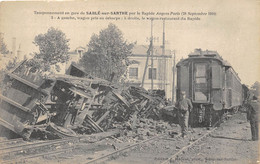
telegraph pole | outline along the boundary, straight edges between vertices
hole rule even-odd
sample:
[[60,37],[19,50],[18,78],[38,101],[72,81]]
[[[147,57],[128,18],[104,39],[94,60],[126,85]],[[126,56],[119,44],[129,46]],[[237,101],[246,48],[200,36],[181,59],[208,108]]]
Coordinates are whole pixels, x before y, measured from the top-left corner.
[[[152,71],[153,65],[153,33],[152,31],[153,27],[153,23],[152,21],[154,20],[151,20],[151,32],[150,43],[149,47],[147,51],[147,57],[145,66],[144,70],[144,74],[143,75],[141,87],[145,86],[144,85],[145,78],[147,69],[148,67],[149,57],[151,54],[151,73],[153,73],[153,69]],[[153,90],[153,75],[151,78],[151,90]],[[148,75],[149,77],[149,74]]]
[[151,89],[153,92],[153,18],[151,21]]
[[148,66],[150,51],[151,53],[151,48],[152,44],[150,39],[150,44],[148,50],[147,51],[147,55],[146,62],[143,75],[141,87],[145,86],[144,85],[145,78]]
[[163,47],[162,51],[163,55],[162,58],[163,56],[162,62],[163,60],[162,64],[163,62],[163,88],[165,91],[166,94],[166,75],[167,77],[166,72],[166,65],[165,50],[165,20],[163,20],[163,45],[162,49]]
[[173,69],[173,80],[172,93],[172,104],[174,102],[175,96],[175,49],[174,52],[173,50],[174,54],[173,66],[172,71]]

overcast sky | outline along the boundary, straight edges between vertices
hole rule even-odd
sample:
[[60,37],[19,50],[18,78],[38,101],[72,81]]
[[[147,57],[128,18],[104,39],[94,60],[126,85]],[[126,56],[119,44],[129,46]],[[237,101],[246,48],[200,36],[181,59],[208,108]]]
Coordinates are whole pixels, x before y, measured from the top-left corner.
[[[100,30],[106,28],[110,22],[116,24],[123,33],[125,38],[130,42],[137,42],[137,44],[149,44],[147,41],[151,34],[151,22],[148,20],[119,20],[115,21],[111,20],[63,20],[51,19],[49,15],[44,15],[34,14],[34,11],[41,12],[52,12],[50,11],[71,12],[91,11],[110,12],[118,11],[127,12],[185,12],[216,12],[216,16],[198,16],[202,20],[196,21],[178,21],[169,20],[165,22],[166,44],[166,49],[176,50],[177,60],[181,58],[186,58],[189,53],[198,48],[218,51],[221,56],[231,64],[241,79],[243,83],[250,85],[254,83],[260,76],[260,33],[259,18],[260,4],[255,0],[216,0],[200,1],[160,0],[162,1],[136,0],[126,1],[119,3],[119,0],[104,0],[103,1],[69,2],[2,2],[0,9],[0,32],[4,33],[4,38],[9,50],[12,50],[12,38],[16,36],[17,48],[21,45],[21,48],[24,54],[28,54],[37,51],[37,49],[32,42],[36,35],[47,32],[48,28],[53,27],[58,28],[63,31],[70,40],[70,48],[72,50],[79,46],[86,46],[92,34],[94,33],[98,34]],[[153,29],[154,37],[159,37],[159,41],[155,41],[155,45],[162,45],[162,21],[155,20],[153,23]]]

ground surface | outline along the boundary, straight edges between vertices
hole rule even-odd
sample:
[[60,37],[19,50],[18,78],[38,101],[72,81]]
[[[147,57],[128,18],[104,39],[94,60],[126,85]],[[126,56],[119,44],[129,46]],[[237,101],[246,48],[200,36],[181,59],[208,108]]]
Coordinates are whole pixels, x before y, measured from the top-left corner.
[[[251,164],[260,163],[257,161],[258,153],[258,141],[251,141],[251,137],[250,124],[246,120],[245,114],[237,113],[225,122],[221,124],[221,126],[208,137],[203,140],[184,153],[178,156],[175,161],[170,161],[170,163],[215,163],[232,163],[236,164],[240,163],[242,164],[253,163]],[[117,159],[111,161],[107,163],[149,163],[161,163],[165,160],[170,156],[175,153],[177,149],[189,144],[189,141],[187,139],[179,140],[175,147],[169,147],[171,141],[165,141],[164,143],[157,141],[151,143],[155,145],[155,149],[148,144],[138,148],[134,149],[133,153],[126,153],[122,155]],[[189,135],[194,138],[198,138],[197,134],[199,133],[200,129],[194,129],[195,133]]]
[[[222,163],[230,163],[239,164],[237,163],[245,164],[250,163],[254,164],[257,163],[258,149],[258,141],[251,141],[251,134],[249,121],[248,123],[244,114],[238,113],[223,123],[222,123],[220,127],[209,136],[195,145],[187,151],[178,156],[176,160],[170,163]],[[190,144],[189,137],[184,139],[180,138],[172,138],[172,140],[160,139],[148,142],[132,149],[131,151],[123,152],[112,157],[101,163],[118,163],[116,164],[127,163],[135,164],[142,163],[161,163],[172,155],[180,150],[181,148]],[[115,140],[111,139],[106,139],[90,145],[82,143],[72,152],[62,154],[53,156],[49,156],[28,161],[28,163],[85,163],[100,156],[105,155],[129,145],[140,141],[140,137],[135,138],[126,139],[124,143],[119,143]],[[203,132],[208,131],[204,128],[194,128],[194,132],[189,135],[196,139],[201,137]],[[179,132],[179,127],[175,127],[174,130]],[[169,139],[169,135],[165,137]]]
[[187,152],[178,157],[174,163],[230,163],[239,164],[237,163],[245,164],[250,163],[255,164],[260,162],[256,160],[259,155],[258,150],[258,141],[251,141],[251,135],[250,124],[246,120],[246,118],[244,114],[239,113],[234,115],[229,120],[221,125],[215,132],[213,132],[211,136],[206,138],[206,139],[195,146]]

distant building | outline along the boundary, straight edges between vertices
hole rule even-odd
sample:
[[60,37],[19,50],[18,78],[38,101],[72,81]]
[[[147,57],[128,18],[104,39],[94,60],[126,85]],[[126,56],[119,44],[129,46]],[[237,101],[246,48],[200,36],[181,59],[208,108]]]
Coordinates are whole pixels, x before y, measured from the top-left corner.
[[[156,89],[163,90],[165,91],[166,97],[171,99],[172,95],[172,90],[173,72],[172,74],[173,61],[172,52],[169,50],[165,50],[165,52],[163,56],[163,51],[161,47],[157,46],[154,46],[153,55],[153,70],[152,72],[151,63],[151,56],[150,56],[148,61],[148,65],[144,79],[144,83],[143,87],[148,90],[152,89],[151,88],[151,80],[153,76],[153,89],[156,90]],[[147,57],[147,51],[149,47],[150,46],[140,45],[136,45],[133,49],[132,53],[134,54],[129,58],[132,63],[128,68],[127,77],[127,82],[132,85],[141,86],[145,68]]]
[[86,48],[81,46],[77,47],[75,50],[68,52],[69,58],[69,60],[65,63],[61,63],[57,65],[59,65],[61,70],[58,72],[54,71],[55,73],[60,74],[65,74],[66,70],[68,69],[72,62],[77,63],[86,51]]
[[79,60],[83,55],[86,51],[86,48],[85,48],[81,46],[79,47],[78,47],[73,51],[71,51],[68,53],[70,57],[69,61],[66,63],[70,63],[67,65],[69,66],[71,62],[78,62]]
[[67,70],[72,62],[73,62],[77,63],[81,58],[86,51],[86,48],[81,46],[77,47],[74,51],[71,51],[68,53],[70,58],[69,61],[66,62],[66,66],[65,69]]
[[[158,46],[154,46],[153,55],[153,72],[151,69],[151,57],[149,57],[147,71],[144,80],[144,88],[150,91],[151,87],[151,80],[153,76],[153,89],[155,90],[159,89],[160,90],[164,90],[167,98],[171,99],[172,95],[172,86],[173,76],[172,72],[173,60],[172,54],[173,54],[170,50],[166,50],[163,56],[162,48]],[[150,46],[144,45],[136,45],[133,49],[133,55],[129,58],[132,63],[128,68],[127,77],[126,82],[132,85],[141,86],[145,68],[147,56],[147,51]],[[64,71],[59,72],[64,74],[66,69],[67,70],[72,62],[77,63],[79,60],[87,50],[86,48],[82,47],[78,47],[73,51],[69,52],[70,59],[66,64]]]

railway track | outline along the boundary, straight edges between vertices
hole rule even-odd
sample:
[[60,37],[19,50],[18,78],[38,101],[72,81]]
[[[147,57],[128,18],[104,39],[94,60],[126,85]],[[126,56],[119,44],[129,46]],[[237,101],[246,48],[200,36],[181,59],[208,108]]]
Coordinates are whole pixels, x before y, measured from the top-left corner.
[[[127,146],[123,148],[102,156],[96,158],[86,162],[86,164],[95,163],[101,163],[107,161],[109,161],[106,163],[121,163],[125,161],[127,161],[131,163],[135,163],[135,162],[139,163],[142,161],[146,163],[160,163],[164,164],[168,163],[172,163],[178,155],[187,150],[195,144],[199,142],[204,138],[206,137],[215,130],[218,128],[213,128],[213,129],[203,134],[197,139],[190,142],[186,139],[182,139],[181,135],[177,135],[173,138],[169,138],[167,134],[164,134],[152,137],[146,140]],[[168,145],[165,150],[166,151],[160,150],[156,153],[154,151],[158,149],[157,145],[164,145],[162,144],[166,144]],[[149,157],[150,154],[156,154],[159,156],[153,156],[153,155]],[[171,147],[175,149],[176,150],[170,150],[169,146],[170,147]],[[186,146],[185,143],[189,143]],[[125,156],[129,156],[130,157],[125,157]],[[170,154],[173,153],[174,151],[174,154]],[[142,149],[141,151],[139,150]]]
[[[138,143],[129,144],[118,149],[112,149],[115,151],[108,151],[105,153],[98,153],[102,154],[94,157],[95,158],[89,157],[89,153],[83,154],[78,158],[84,159],[76,163],[98,163],[106,161],[108,163],[115,163],[113,162],[121,163],[125,161],[129,161],[133,163],[137,163],[143,161],[146,163],[171,163],[182,153],[188,150],[195,145],[205,138],[218,128],[214,127],[209,130],[200,128],[191,131],[189,136],[191,137],[183,139],[180,135],[170,136],[168,134],[164,134],[156,135],[144,140],[137,142]],[[34,142],[36,143],[21,142],[21,139],[9,141],[3,141],[9,143],[15,143],[4,147],[0,147],[0,158],[2,159],[2,163],[12,163],[18,161],[25,161],[39,157],[50,156],[71,152],[73,157],[73,150],[77,150],[81,146],[82,146],[80,142],[83,140],[87,140],[87,138],[81,137],[70,137],[66,138],[57,140]],[[118,143],[117,139],[112,141],[114,141]],[[94,144],[92,147],[96,147]]]
[[[196,135],[191,133],[190,138],[181,138],[180,134],[173,137],[173,138],[166,134],[158,135],[142,141],[125,147],[121,149],[115,151],[96,158],[85,162],[86,164],[95,163],[103,163],[101,162],[110,163],[123,163],[126,161],[129,163],[159,163],[164,164],[169,163],[173,163],[176,158],[182,153],[188,150],[193,146],[197,144],[217,129],[216,124],[217,126],[218,122],[209,130],[204,130],[200,129],[201,131],[198,130]],[[161,146],[163,149],[157,148]],[[192,129],[193,133],[195,131]]]
[[151,141],[152,141],[159,138],[160,137],[164,136],[166,134],[161,134],[163,135],[159,135],[155,136],[143,141],[130,145],[123,148],[114,152],[108,154],[97,158],[87,162],[86,164],[97,162],[99,161],[100,162],[101,160],[105,160],[107,158],[111,157],[113,155],[120,153],[124,151],[126,151],[130,149],[140,145],[141,144]]
[[202,136],[197,139],[191,143],[189,145],[185,146],[177,152],[175,153],[167,159],[162,162],[161,164],[164,164],[173,163],[173,162],[178,156],[180,154],[184,152],[190,148],[194,145],[198,143],[213,132],[218,128],[216,127],[214,128],[208,132],[206,133]]
[[[4,141],[5,142],[0,142],[0,144],[13,143],[0,148],[0,157],[1,163],[11,163],[23,161],[30,159],[36,158],[42,156],[50,155],[54,155],[66,152],[71,151],[76,147],[78,143],[88,140],[88,143],[92,136],[93,135],[87,135],[85,136],[81,136],[69,137],[60,139],[43,141],[30,142],[26,142],[20,139]],[[110,135],[115,133],[108,132],[110,133],[105,132],[104,133],[96,135],[95,136],[100,139],[90,141],[90,143],[96,142],[103,138],[109,137]]]
[[33,142],[31,143],[25,142],[21,144],[8,146],[0,149],[0,157],[3,161],[1,162],[6,163],[11,163],[17,161],[21,161],[26,159],[33,158],[40,156],[47,155],[51,153],[56,154],[54,153],[59,153],[73,149],[72,144],[79,141],[79,138],[74,137],[72,138],[61,139],[49,141],[43,141]]
[[9,139],[1,140],[0,143],[0,149],[1,149],[8,146],[16,144],[17,146],[17,144],[21,144],[25,141],[21,138],[15,138],[17,139],[13,139],[7,140]]

